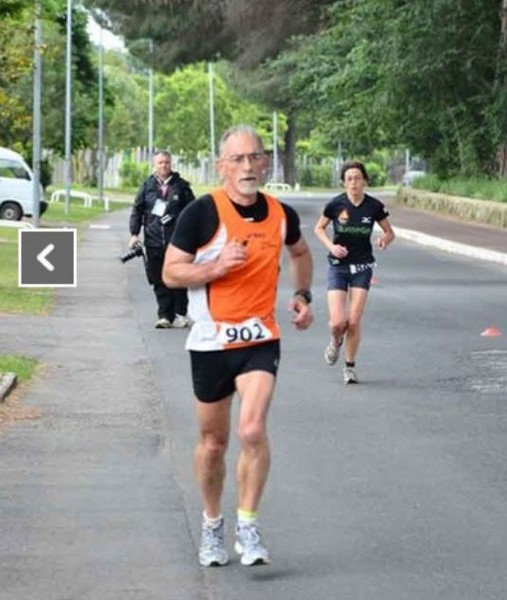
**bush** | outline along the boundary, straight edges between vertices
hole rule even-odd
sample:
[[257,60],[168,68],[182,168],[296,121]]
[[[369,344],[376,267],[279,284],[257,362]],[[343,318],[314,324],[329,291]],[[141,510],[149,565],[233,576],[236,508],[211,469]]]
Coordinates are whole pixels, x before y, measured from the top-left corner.
[[484,177],[484,178],[473,177],[469,178],[459,177],[447,179],[441,179],[436,175],[428,175],[419,178],[414,183],[414,187],[436,193],[441,193],[453,196],[457,196],[497,201],[500,202],[507,202],[507,187],[504,180]]
[[307,165],[298,169],[300,185],[304,187],[318,187],[329,188],[333,187],[331,165],[314,165]]
[[129,160],[121,162],[120,171],[120,175],[122,179],[122,187],[133,188],[138,188],[141,184],[148,176],[150,173],[150,166],[146,163],[140,163]]
[[365,164],[365,165],[369,178],[369,185],[373,187],[378,187],[382,186],[386,183],[387,177],[386,173],[378,163],[374,162],[369,162]]

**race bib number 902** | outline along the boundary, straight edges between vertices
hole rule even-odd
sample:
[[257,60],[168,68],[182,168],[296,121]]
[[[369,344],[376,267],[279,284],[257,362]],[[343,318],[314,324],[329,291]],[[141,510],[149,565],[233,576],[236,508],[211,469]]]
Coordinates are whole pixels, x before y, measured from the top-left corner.
[[225,346],[237,344],[262,342],[272,338],[272,333],[263,323],[260,319],[252,318],[240,323],[227,323],[223,322],[220,324],[219,335],[220,342]]

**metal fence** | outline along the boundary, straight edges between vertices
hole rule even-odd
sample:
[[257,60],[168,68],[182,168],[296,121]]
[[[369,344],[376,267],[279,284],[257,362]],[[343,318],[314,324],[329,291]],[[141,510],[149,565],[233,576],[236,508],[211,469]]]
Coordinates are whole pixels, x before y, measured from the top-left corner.
[[[122,164],[126,161],[142,164],[151,165],[148,149],[143,147],[139,147],[126,151],[120,152],[107,156],[103,176],[104,188],[115,189],[122,187],[122,179],[121,174]],[[172,166],[174,171],[178,171],[181,176],[195,184],[209,185],[217,180],[214,168],[209,157],[205,157],[190,163],[177,155],[172,155]],[[86,184],[96,179],[98,167],[97,155],[95,151],[87,149],[76,152],[72,162],[72,182],[79,184]],[[52,161],[53,168],[52,173],[52,186],[63,187],[65,183],[65,164],[63,159],[58,158]]]

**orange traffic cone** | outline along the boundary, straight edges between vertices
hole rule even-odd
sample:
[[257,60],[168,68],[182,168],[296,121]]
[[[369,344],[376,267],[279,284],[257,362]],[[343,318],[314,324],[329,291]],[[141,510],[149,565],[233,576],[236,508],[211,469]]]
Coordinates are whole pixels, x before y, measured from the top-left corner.
[[497,337],[502,335],[501,330],[495,327],[489,327],[483,331],[480,335],[484,337]]

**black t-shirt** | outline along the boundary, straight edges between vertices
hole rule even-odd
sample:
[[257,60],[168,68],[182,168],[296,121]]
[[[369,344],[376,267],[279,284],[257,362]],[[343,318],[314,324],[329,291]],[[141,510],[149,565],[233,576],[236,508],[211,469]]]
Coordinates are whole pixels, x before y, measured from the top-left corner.
[[[196,254],[197,250],[211,240],[217,229],[219,222],[216,206],[211,195],[206,194],[188,205],[179,216],[171,241],[172,245],[187,253]],[[231,201],[238,213],[246,220],[257,222],[263,221],[268,216],[268,206],[263,193],[258,193],[256,202],[248,206],[240,205]],[[291,245],[299,241],[301,237],[300,222],[299,216],[293,208],[283,203],[280,203],[285,213],[287,222],[285,244]]]
[[346,193],[342,193],[331,200],[324,208],[323,215],[332,222],[333,230],[333,243],[345,246],[348,250],[348,255],[341,259],[328,255],[332,259],[334,264],[359,264],[370,263],[374,261],[370,239],[375,222],[381,221],[390,215],[381,201],[366,194],[361,204],[357,207],[349,200]]

